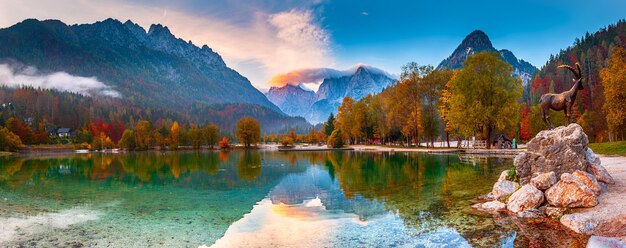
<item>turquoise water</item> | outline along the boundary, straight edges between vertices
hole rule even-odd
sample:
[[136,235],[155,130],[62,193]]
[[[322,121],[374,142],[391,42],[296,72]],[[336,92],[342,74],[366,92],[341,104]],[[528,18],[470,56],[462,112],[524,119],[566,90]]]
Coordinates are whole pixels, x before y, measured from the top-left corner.
[[502,170],[511,168],[512,160],[503,158],[461,158],[457,155],[435,155],[411,153],[306,152],[235,151],[231,152],[175,153],[77,154],[42,157],[0,157],[0,246],[179,247],[213,246],[218,247],[439,247],[510,246],[515,238],[515,230],[495,223],[492,218],[473,211],[469,207],[476,197],[489,191]]

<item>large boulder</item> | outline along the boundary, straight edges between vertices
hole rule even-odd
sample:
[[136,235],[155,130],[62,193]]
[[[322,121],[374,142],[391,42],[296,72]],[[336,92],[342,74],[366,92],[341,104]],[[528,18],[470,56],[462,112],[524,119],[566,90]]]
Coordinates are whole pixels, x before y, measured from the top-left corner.
[[528,184],[523,186],[509,197],[507,204],[507,207],[510,211],[518,213],[519,212],[523,212],[530,209],[534,209],[540,206],[544,201],[544,194],[532,185]]
[[587,171],[597,179],[597,181],[602,182],[608,184],[614,184],[615,182],[611,175],[608,172],[601,164],[601,161],[599,157],[589,148],[588,147],[586,151]]
[[495,183],[493,187],[492,192],[494,199],[500,201],[505,201],[507,197],[513,193],[518,189],[519,185],[520,184],[510,181],[506,180],[502,180]]
[[575,123],[567,126],[561,126],[551,130],[545,130],[538,133],[527,145],[527,151],[520,154],[514,160],[516,171],[522,185],[529,183],[531,178],[534,174],[539,174],[554,171],[558,179],[563,173],[571,173],[577,170],[586,171],[587,163],[586,156],[586,152],[589,141],[587,136],[583,131],[581,126]]
[[589,173],[578,170],[571,174],[576,177],[586,186],[594,192],[594,194],[599,195],[601,190],[601,188],[599,184],[593,175],[589,174]]
[[545,191],[545,196],[548,203],[553,206],[558,207],[592,207],[597,205],[598,201],[595,193],[578,178],[569,173],[565,173],[561,175],[560,181],[550,188]]
[[541,190],[545,190],[549,188],[557,182],[556,174],[554,172],[550,172],[548,173],[543,173],[538,175],[534,177],[530,180],[530,183],[538,189]]

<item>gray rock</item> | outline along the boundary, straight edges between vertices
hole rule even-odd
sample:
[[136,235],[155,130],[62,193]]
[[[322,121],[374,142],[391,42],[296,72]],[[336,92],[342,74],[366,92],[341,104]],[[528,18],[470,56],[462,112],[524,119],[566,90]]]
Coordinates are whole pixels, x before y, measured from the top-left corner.
[[537,134],[527,145],[527,150],[516,157],[514,161],[517,173],[520,179],[522,185],[529,183],[532,175],[554,171],[557,178],[564,173],[572,173],[577,170],[581,170],[585,171],[587,166],[586,153],[588,143],[588,137],[583,131],[581,126],[575,123],[567,126],[563,126],[550,130],[544,130]]
[[602,182],[608,184],[615,184],[615,181],[605,168],[601,165],[601,161],[599,157],[589,148],[587,148],[586,153],[587,168],[587,172],[594,176],[597,180],[597,181]]
[[510,211],[518,213],[531,209],[534,209],[540,206],[544,201],[544,197],[543,193],[531,184],[528,184],[523,186],[509,197],[507,204],[507,207]]
[[505,201],[507,197],[516,191],[519,186],[519,184],[511,181],[505,180],[501,181],[499,181],[494,184],[492,191],[494,199],[501,201]]
[[496,200],[488,202],[474,204],[472,207],[481,211],[493,213],[507,209],[506,208],[506,204]]
[[548,203],[553,206],[558,207],[592,207],[597,205],[598,201],[595,193],[576,177],[569,173],[565,173],[561,176],[561,180],[557,182],[554,186],[545,191],[545,196]]
[[508,175],[508,170],[506,170],[500,173],[502,174],[500,175],[498,181],[502,181],[506,180],[506,179]]
[[547,173],[543,173],[538,175],[534,177],[530,180],[530,183],[538,189],[541,190],[545,190],[549,188],[557,182],[556,174],[553,172],[549,172]]

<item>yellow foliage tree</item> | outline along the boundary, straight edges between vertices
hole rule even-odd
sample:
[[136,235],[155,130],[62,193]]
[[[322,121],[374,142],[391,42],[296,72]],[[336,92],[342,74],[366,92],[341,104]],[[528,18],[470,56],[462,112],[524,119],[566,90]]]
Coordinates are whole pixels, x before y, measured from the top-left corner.
[[237,127],[236,134],[239,139],[240,143],[244,144],[245,147],[249,147],[253,144],[259,143],[261,140],[261,134],[259,122],[255,119],[251,117],[247,116],[240,119],[237,123]]
[[170,149],[177,149],[180,143],[180,128],[178,122],[174,121],[170,129]]
[[601,70],[600,75],[602,79],[602,85],[604,89],[605,102],[603,108],[606,113],[606,119],[609,130],[609,140],[613,141],[619,138],[619,139],[623,140],[624,133],[626,128],[626,49],[619,47],[612,51],[611,57],[607,62],[607,66]]
[[[519,121],[520,117],[518,100],[522,97],[521,83],[519,79],[511,76],[512,67],[501,59],[498,53],[483,52],[468,57],[463,66],[449,83],[447,104],[449,104],[449,110],[445,115],[447,122],[453,124],[461,134],[469,136],[477,132],[489,141],[494,131],[507,131],[515,128]],[[487,142],[488,149],[491,142]]]

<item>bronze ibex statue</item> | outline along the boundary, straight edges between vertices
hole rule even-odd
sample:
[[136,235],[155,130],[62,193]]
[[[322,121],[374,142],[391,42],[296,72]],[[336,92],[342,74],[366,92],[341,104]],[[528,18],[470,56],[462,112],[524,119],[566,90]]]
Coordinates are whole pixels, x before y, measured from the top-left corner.
[[574,84],[571,89],[558,94],[551,93],[543,94],[540,99],[542,114],[542,118],[546,125],[548,129],[552,129],[553,125],[550,119],[549,110],[552,109],[558,111],[564,110],[565,113],[566,123],[569,124],[571,120],[572,114],[572,108],[577,95],[577,91],[584,89],[582,82],[582,75],[580,65],[576,62],[576,70],[573,66],[565,65],[558,66],[558,68],[565,68],[570,70],[574,75],[573,80]]

